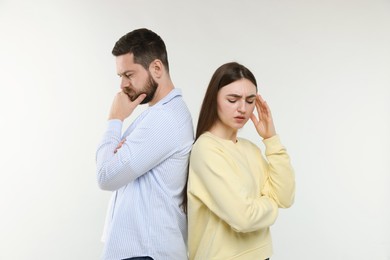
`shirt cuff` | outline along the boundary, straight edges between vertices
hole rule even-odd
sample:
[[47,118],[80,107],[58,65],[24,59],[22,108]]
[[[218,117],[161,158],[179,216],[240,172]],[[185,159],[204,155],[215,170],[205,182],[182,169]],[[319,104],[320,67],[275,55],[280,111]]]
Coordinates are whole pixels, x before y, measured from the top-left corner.
[[122,127],[123,123],[121,120],[117,119],[110,119],[112,120],[108,120],[107,125],[107,130],[110,131],[111,131],[121,134]]
[[281,143],[279,135],[275,135],[271,137],[266,139],[263,139],[263,143],[265,144],[266,150],[266,155],[268,155],[272,154],[277,153],[281,150],[285,148],[283,146]]

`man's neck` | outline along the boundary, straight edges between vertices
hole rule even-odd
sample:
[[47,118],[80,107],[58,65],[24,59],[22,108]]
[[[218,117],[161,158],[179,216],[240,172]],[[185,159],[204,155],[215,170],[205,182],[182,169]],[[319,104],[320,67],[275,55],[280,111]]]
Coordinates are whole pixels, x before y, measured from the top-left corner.
[[159,84],[159,85],[156,91],[153,99],[149,102],[149,106],[152,106],[157,103],[171,92],[174,88],[173,82],[171,80],[167,80],[165,81]]

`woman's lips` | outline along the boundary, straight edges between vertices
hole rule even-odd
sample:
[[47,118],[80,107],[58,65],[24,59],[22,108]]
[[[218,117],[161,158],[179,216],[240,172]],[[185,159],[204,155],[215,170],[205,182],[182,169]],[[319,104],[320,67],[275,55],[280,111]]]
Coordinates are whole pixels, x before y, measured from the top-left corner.
[[233,118],[238,122],[241,122],[245,120],[245,117],[241,116],[238,116],[236,117]]

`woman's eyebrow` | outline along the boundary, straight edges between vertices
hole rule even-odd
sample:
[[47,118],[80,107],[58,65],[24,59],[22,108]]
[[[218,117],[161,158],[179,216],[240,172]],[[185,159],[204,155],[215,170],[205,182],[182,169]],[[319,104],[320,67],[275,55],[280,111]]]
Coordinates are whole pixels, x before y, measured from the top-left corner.
[[[241,98],[244,96],[237,94],[229,94],[226,96],[237,98]],[[253,94],[248,96],[247,95],[246,99],[251,98],[255,98],[256,96],[256,94]]]
[[242,95],[236,94],[228,94],[227,96],[238,98],[242,98]]
[[252,94],[252,95],[245,97],[248,98],[255,98],[256,96],[256,94]]

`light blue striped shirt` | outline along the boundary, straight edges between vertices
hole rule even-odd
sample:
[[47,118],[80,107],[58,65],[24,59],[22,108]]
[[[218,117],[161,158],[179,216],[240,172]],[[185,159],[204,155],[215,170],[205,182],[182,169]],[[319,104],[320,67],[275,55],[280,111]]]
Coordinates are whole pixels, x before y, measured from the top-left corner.
[[[189,153],[193,142],[193,128],[191,115],[183,100],[179,89],[174,89],[165,97],[157,103],[146,110],[137,118],[121,136],[122,124],[121,120],[109,120],[107,129],[99,146],[96,154],[97,170],[97,179],[100,189],[114,191],[111,200],[107,215],[105,231],[105,244],[103,254],[103,259],[110,260],[117,260],[137,256],[149,256],[156,260],[180,260],[187,259],[187,224],[186,217],[180,207],[186,178]],[[122,147],[114,154],[115,148],[123,138],[127,138]]]

